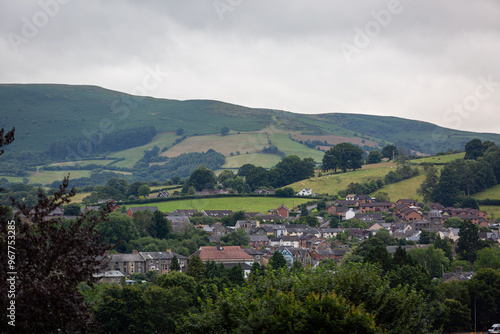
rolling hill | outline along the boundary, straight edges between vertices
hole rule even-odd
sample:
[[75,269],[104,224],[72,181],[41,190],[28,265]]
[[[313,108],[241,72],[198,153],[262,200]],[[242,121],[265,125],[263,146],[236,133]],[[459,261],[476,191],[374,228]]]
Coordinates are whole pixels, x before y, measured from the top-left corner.
[[[500,134],[473,133],[442,128],[430,123],[392,117],[352,114],[335,114],[306,115],[277,110],[246,107],[212,100],[191,100],[183,101],[134,96],[93,86],[46,84],[1,84],[0,89],[0,128],[9,129],[16,126],[16,140],[6,150],[3,160],[26,154],[37,154],[48,151],[54,143],[63,143],[67,158],[52,159],[51,163],[80,160],[79,165],[87,159],[109,157],[120,160],[112,164],[116,167],[130,168],[142,157],[144,150],[157,146],[162,150],[161,156],[174,157],[182,153],[204,152],[211,148],[227,157],[226,167],[236,168],[250,161],[255,164],[271,167],[284,155],[296,154],[302,158],[311,157],[319,164],[325,151],[334,142],[352,142],[367,149],[392,143],[404,148],[428,154],[450,150],[463,150],[465,143],[474,138],[500,143]],[[132,139],[125,136],[127,132],[153,126],[156,132],[147,138],[149,142],[123,147],[123,142]],[[263,154],[263,149],[272,145],[280,152]],[[98,150],[104,139],[110,139],[106,150]],[[228,136],[221,136],[220,131],[224,126],[230,129]],[[438,131],[441,140],[432,141],[433,136]],[[121,133],[121,137],[112,136]]]

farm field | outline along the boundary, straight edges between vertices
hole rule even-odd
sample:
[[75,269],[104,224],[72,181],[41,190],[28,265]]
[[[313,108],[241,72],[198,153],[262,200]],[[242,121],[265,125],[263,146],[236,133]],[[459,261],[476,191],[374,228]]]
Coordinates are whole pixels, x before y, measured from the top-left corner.
[[270,168],[274,166],[282,160],[278,155],[259,153],[255,153],[253,154],[243,154],[235,156],[230,157],[226,157],[226,163],[221,167],[224,169],[237,169],[243,165],[249,163],[247,164],[252,164],[266,168]]
[[118,167],[132,168],[137,161],[143,157],[144,150],[150,150],[155,146],[159,146],[160,150],[165,147],[172,145],[178,137],[175,133],[169,132],[165,133],[161,133],[156,135],[151,142],[145,145],[113,153],[114,154],[109,155],[114,158],[125,158],[125,160],[118,162],[112,165]]
[[87,166],[93,164],[98,165],[105,166],[112,163],[112,162],[116,160],[109,160],[98,159],[94,160],[87,160],[73,161],[69,161],[54,163],[53,163],[48,166],[73,166],[77,165],[82,166]]
[[488,219],[497,220],[500,218],[500,206],[480,206],[480,209],[488,214]]
[[200,211],[205,210],[229,210],[238,211],[243,210],[247,212],[260,212],[267,215],[268,210],[276,208],[283,204],[290,209],[293,207],[306,202],[311,201],[311,199],[293,198],[258,197],[222,197],[220,198],[209,198],[186,200],[179,200],[162,202],[147,204],[127,205],[127,208],[141,206],[157,206],[161,212],[170,212],[176,209],[196,209]]
[[90,192],[77,192],[77,194],[73,197],[71,199],[71,203],[81,203],[83,199],[91,194]]
[[485,190],[485,191],[477,193],[471,196],[472,197],[476,199],[500,199],[500,184],[495,186],[494,186]]
[[43,171],[37,174],[38,175],[33,175],[29,176],[29,183],[39,183],[44,185],[49,184],[55,181],[62,181],[65,176],[70,175],[70,179],[85,177],[90,177],[91,170],[75,170],[71,171]]
[[351,183],[359,183],[378,179],[379,178],[384,178],[386,174],[394,168],[396,168],[393,163],[380,163],[382,164],[365,165],[362,169],[345,173],[329,174],[297,182],[290,185],[296,192],[303,188],[310,188],[315,193],[321,193],[336,194],[338,191],[343,190]]
[[270,134],[271,139],[274,145],[276,145],[280,151],[284,152],[287,155],[296,155],[301,158],[306,158],[310,157],[314,159],[318,163],[322,161],[324,154],[325,153],[308,147],[304,145],[297,142],[292,141],[287,134],[274,133],[276,134]]
[[235,156],[239,150],[240,154],[250,153],[255,153],[262,150],[266,146],[268,146],[266,135],[261,133],[243,133],[239,134],[230,134],[225,136],[217,135],[194,136],[188,138],[161,154],[163,156],[174,157],[183,153],[196,152],[205,152],[211,149],[213,149],[221,153],[226,156],[229,156],[232,152]]
[[[373,147],[377,147],[378,143],[370,140],[366,140],[362,138],[356,137],[343,137],[335,135],[292,135],[292,138],[296,140],[301,140],[304,142],[308,140],[326,142],[331,145],[336,145],[340,143],[347,142],[357,145],[363,146],[364,145]],[[327,147],[329,146],[324,146]]]
[[410,160],[411,163],[417,163],[415,164],[426,163],[437,163],[442,164],[447,163],[453,161],[457,159],[463,159],[465,155],[465,152],[461,152],[463,153],[460,153],[445,155],[429,157],[422,158],[418,159]]
[[425,173],[423,173],[415,177],[396,183],[384,186],[372,194],[369,195],[373,195],[379,192],[383,192],[387,193],[391,201],[395,202],[399,199],[408,199],[421,200],[418,195],[416,191],[424,180],[426,176]]

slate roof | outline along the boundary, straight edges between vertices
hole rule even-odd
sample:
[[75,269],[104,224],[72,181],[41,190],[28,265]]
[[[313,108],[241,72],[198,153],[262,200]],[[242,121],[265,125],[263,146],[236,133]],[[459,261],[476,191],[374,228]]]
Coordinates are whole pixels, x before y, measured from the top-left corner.
[[199,250],[192,254],[191,257],[195,255],[200,256],[201,260],[204,261],[212,260],[217,261],[227,260],[240,261],[253,261],[253,257],[248,254],[239,246],[224,246],[220,251],[217,246],[208,246],[204,247],[202,246]]
[[148,210],[152,212],[154,212],[159,211],[158,207],[154,206],[141,206],[137,207],[131,207],[127,210],[129,210],[133,213],[135,213],[137,211],[144,211]]

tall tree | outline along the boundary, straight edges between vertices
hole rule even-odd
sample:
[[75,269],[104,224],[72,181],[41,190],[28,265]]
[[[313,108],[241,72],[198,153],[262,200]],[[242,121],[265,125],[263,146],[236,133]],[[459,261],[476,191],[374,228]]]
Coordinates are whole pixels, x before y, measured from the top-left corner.
[[384,147],[381,152],[381,156],[382,158],[386,158],[390,161],[395,158],[399,155],[399,152],[396,146],[394,145],[388,145]]
[[[53,219],[46,219],[47,215],[59,206],[70,202],[70,198],[77,192],[73,189],[68,191],[69,179],[65,178],[59,189],[49,198],[40,190],[37,203],[33,208],[13,200],[12,204],[18,207],[23,217],[18,216],[9,223],[1,221],[1,239],[0,257],[6,261],[1,261],[0,276],[3,283],[12,278],[15,283],[15,297],[10,301],[15,301],[16,314],[15,329],[17,333],[30,333],[36,328],[36,332],[45,333],[69,330],[68,326],[79,332],[91,332],[93,323],[90,311],[77,289],[77,285],[81,282],[91,285],[98,280],[93,276],[103,265],[98,259],[109,247],[96,232],[96,225],[105,219],[108,209],[99,214],[87,214],[70,221],[65,221],[61,218]],[[13,328],[7,329],[7,309],[9,305],[8,292],[9,284],[1,283],[0,287],[1,299],[1,312],[3,320],[0,324],[0,332],[9,332]],[[12,227],[15,227],[15,245],[8,243],[15,248],[15,262],[10,264],[5,260],[12,257],[8,253],[7,240],[13,240],[7,235],[11,235]],[[14,271],[18,274],[7,274]]]
[[436,186],[439,180],[439,174],[438,169],[434,166],[425,166],[426,175],[425,179],[417,190],[417,194],[423,197],[423,201],[427,203],[432,201],[434,196]]
[[362,157],[364,153],[362,149],[350,143],[341,143],[336,145],[330,149],[326,152],[323,158],[323,170],[327,170],[340,168],[344,173],[349,169],[355,170],[361,168],[363,161]]
[[222,127],[221,130],[221,134],[222,136],[226,136],[229,132],[230,131],[228,127]]
[[467,220],[463,222],[460,228],[459,233],[459,237],[456,250],[459,257],[463,260],[470,262],[472,267],[477,258],[477,252],[480,248],[480,242],[478,232],[478,226]]
[[206,166],[201,165],[191,174],[188,180],[184,186],[187,193],[187,189],[192,186],[198,191],[200,191],[205,188],[214,188],[217,183],[217,180],[214,172],[205,167]]
[[477,139],[472,139],[471,141],[467,142],[465,146],[465,150],[466,154],[465,153],[464,159],[470,159],[477,160],[477,158],[481,157],[485,151],[487,147],[484,146],[481,140],[476,138]]
[[273,255],[269,261],[269,266],[273,269],[287,268],[287,262],[282,253],[278,251],[275,251]]
[[377,150],[372,150],[374,151],[370,151],[366,158],[366,164],[376,164],[381,162],[382,157],[379,151]]
[[174,255],[171,261],[170,266],[170,271],[180,271],[181,269],[178,259],[176,255]]
[[152,237],[161,239],[166,238],[168,234],[172,231],[172,227],[171,222],[164,217],[163,213],[159,212],[161,211],[156,211],[153,216],[152,218],[152,222],[150,226],[150,233]]
[[188,264],[188,268],[186,274],[189,276],[193,277],[198,282],[204,279],[206,275],[206,269],[204,264],[201,259],[198,255],[194,255],[190,260]]

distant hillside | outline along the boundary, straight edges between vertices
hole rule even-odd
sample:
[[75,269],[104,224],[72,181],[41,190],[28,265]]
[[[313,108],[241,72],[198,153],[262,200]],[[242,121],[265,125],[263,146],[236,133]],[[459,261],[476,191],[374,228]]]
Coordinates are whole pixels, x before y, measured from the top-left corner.
[[[6,154],[20,154],[24,151],[37,152],[47,151],[56,142],[77,147],[87,157],[99,155],[114,154],[127,148],[145,144],[139,140],[135,146],[121,145],[126,139],[123,130],[145,128],[153,125],[157,134],[174,133],[181,128],[184,136],[219,134],[222,127],[228,127],[233,135],[259,133],[265,138],[254,144],[251,139],[241,144],[244,149],[231,149],[231,154],[259,154],[264,146],[275,145],[282,153],[301,152],[302,156],[307,155],[314,156],[317,162],[322,157],[318,149],[326,150],[329,146],[303,146],[298,142],[288,142],[288,136],[299,136],[304,143],[309,135],[313,140],[328,142],[332,134],[344,140],[372,147],[393,143],[401,147],[431,154],[440,151],[463,149],[466,142],[474,138],[500,143],[500,135],[468,132],[440,128],[434,124],[392,117],[349,114],[335,114],[307,115],[267,109],[250,108],[217,101],[203,100],[192,100],[184,101],[137,97],[93,86],[82,86],[43,84],[2,84],[0,88],[0,127],[8,129],[16,126],[16,139]],[[105,152],[96,150],[95,145],[101,144],[103,136],[110,136]],[[217,147],[210,147],[218,152],[229,151],[223,147],[228,141],[220,140]],[[186,142],[183,147],[196,151],[197,147]],[[439,133],[443,140],[433,141],[434,133]],[[242,142],[243,138],[231,137],[231,140]],[[117,144],[113,150],[113,139]],[[121,136],[111,137],[118,132]],[[95,146],[88,146],[88,140]],[[133,154],[141,156],[140,152]]]

